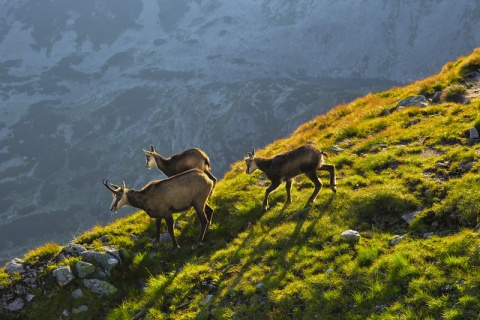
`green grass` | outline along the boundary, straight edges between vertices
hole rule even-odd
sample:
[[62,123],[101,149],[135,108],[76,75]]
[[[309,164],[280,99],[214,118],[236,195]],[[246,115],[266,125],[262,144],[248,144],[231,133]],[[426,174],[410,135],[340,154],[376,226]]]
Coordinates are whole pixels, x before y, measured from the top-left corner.
[[[258,156],[271,156],[312,140],[326,151],[336,144],[345,150],[330,154],[326,162],[336,164],[338,191],[334,194],[329,188],[327,174],[319,173],[324,185],[313,205],[304,207],[314,187],[305,176],[294,180],[291,204],[285,205],[286,194],[284,184],[270,196],[271,210],[261,213],[261,204],[267,183],[260,173],[246,176],[243,160],[232,164],[231,169],[219,183],[209,203],[215,208],[214,223],[208,233],[204,246],[194,253],[190,249],[198,231],[198,222],[192,212],[174,215],[180,229],[175,230],[181,248],[178,254],[172,256],[170,242],[153,249],[149,241],[154,235],[154,222],[141,211],[106,226],[96,226],[78,237],[75,242],[98,250],[103,244],[99,238],[107,234],[111,244],[121,248],[125,262],[112,275],[111,281],[120,291],[114,296],[100,299],[90,292],[78,302],[67,293],[81,284],[77,282],[61,289],[56,286],[50,271],[58,264],[52,261],[39,278],[46,284],[36,292],[36,297],[20,315],[25,319],[43,316],[58,318],[63,310],[85,304],[89,305],[89,313],[77,317],[84,319],[104,318],[109,319],[295,319],[478,319],[480,312],[480,235],[472,230],[480,221],[479,142],[470,140],[465,133],[474,125],[479,125],[480,100],[474,98],[468,106],[454,101],[395,110],[396,101],[421,92],[431,94],[460,84],[467,71],[479,69],[480,53],[478,48],[472,55],[446,65],[440,74],[405,87],[369,95],[337,108],[301,126],[289,137],[277,141],[257,152]],[[31,265],[54,259],[61,248],[53,243],[26,254],[26,262]],[[356,244],[341,240],[340,233],[348,228],[360,231],[361,238]],[[0,285],[10,288],[21,275],[8,276],[2,268],[0,272]],[[404,221],[402,214],[420,212],[411,225]],[[405,239],[394,246],[389,243],[397,234]],[[426,232],[435,232],[431,238],[423,238]],[[78,260],[70,259],[60,263],[72,264]],[[208,295],[212,295],[211,302],[205,302]]]

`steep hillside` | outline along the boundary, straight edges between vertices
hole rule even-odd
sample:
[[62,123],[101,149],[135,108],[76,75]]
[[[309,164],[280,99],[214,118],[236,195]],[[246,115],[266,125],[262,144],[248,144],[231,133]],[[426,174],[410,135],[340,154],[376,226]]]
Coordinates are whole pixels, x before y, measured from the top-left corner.
[[[259,319],[477,319],[480,312],[480,237],[475,228],[479,221],[480,164],[478,79],[480,75],[480,48],[469,55],[446,65],[439,74],[407,86],[364,96],[300,126],[290,137],[277,141],[257,152],[257,156],[271,156],[311,141],[330,153],[328,162],[336,165],[338,188],[336,194],[329,190],[326,175],[320,176],[325,184],[313,206],[304,207],[312,191],[312,183],[303,176],[295,179],[292,204],[284,205],[285,193],[283,186],[271,196],[271,209],[265,213],[261,213],[261,201],[268,182],[261,173],[246,175],[244,161],[238,161],[218,184],[210,203],[215,208],[214,223],[208,233],[204,246],[194,253],[190,249],[199,229],[193,212],[176,214],[176,235],[181,248],[177,255],[170,254],[171,244],[168,240],[157,248],[150,247],[155,224],[141,211],[106,226],[97,226],[76,238],[73,244],[63,247],[52,242],[30,252],[21,260],[13,261],[0,272],[1,318],[150,319],[250,319],[254,316]],[[349,240],[341,234],[347,229],[357,236]],[[122,177],[108,177],[115,183],[119,183]]]
[[480,3],[476,0],[407,1],[378,3],[373,1],[252,0],[234,1],[202,0],[83,0],[2,0],[0,17],[0,264],[46,241],[67,242],[74,236],[98,223],[112,221],[103,204],[109,197],[99,190],[98,175],[122,176],[129,184],[139,188],[150,180],[154,173],[138,169],[138,164],[144,161],[141,149],[153,144],[166,156],[194,147],[200,147],[210,156],[215,175],[222,177],[231,164],[242,156],[239,151],[254,144],[260,148],[290,133],[301,124],[339,104],[349,102],[367,92],[384,90],[403,81],[408,82],[437,72],[445,62],[471,52],[480,42]]

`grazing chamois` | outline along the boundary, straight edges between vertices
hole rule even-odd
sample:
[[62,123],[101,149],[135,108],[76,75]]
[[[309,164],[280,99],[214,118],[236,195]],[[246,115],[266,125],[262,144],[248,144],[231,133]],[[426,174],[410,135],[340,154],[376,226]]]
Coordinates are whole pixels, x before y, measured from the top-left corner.
[[143,149],[146,156],[146,167],[150,169],[155,166],[168,177],[170,177],[179,173],[195,168],[197,168],[205,172],[210,179],[214,182],[214,188],[217,180],[211,172],[211,167],[209,158],[202,150],[195,148],[188,149],[184,151],[174,155],[169,158],[165,158],[155,151],[153,145],[151,145],[151,151]]
[[286,182],[287,199],[285,203],[291,203],[291,193],[292,179],[300,174],[304,174],[314,183],[315,188],[312,194],[308,200],[307,205],[315,201],[316,197],[322,186],[322,184],[317,175],[317,170],[321,170],[328,171],[330,175],[330,187],[335,193],[337,189],[336,185],[335,166],[333,165],[324,163],[324,156],[326,157],[328,153],[316,149],[311,142],[305,145],[291,151],[277,155],[271,158],[263,158],[255,157],[255,149],[252,150],[252,153],[248,153],[245,159],[246,165],[246,173],[250,174],[258,169],[264,172],[269,180],[271,180],[271,184],[266,190],[263,202],[262,209],[264,211],[268,210],[268,196],[273,191],[284,181]]
[[145,186],[140,191],[126,188],[123,181],[121,187],[110,183],[104,178],[103,183],[113,194],[113,201],[110,208],[111,211],[116,212],[123,206],[128,205],[143,210],[152,218],[156,218],[156,237],[153,244],[158,245],[160,238],[160,228],[162,219],[165,219],[169,233],[173,243],[173,252],[177,251],[179,247],[174,235],[174,220],[171,214],[185,211],[193,207],[196,212],[200,222],[200,233],[197,241],[192,247],[193,250],[201,245],[208,227],[212,220],[214,210],[205,202],[210,194],[213,187],[213,182],[204,172],[199,169],[195,168],[163,180],[158,180],[152,181]]

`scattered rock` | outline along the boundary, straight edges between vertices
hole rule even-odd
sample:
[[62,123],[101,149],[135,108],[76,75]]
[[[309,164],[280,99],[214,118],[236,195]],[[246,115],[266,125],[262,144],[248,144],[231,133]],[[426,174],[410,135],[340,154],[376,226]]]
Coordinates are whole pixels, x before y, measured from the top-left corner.
[[80,261],[75,264],[75,268],[77,272],[78,277],[83,279],[84,278],[94,273],[96,269],[95,270],[95,266],[89,263],[82,261]]
[[25,272],[24,264],[24,260],[17,258],[15,258],[9,262],[5,268],[5,271],[10,274],[17,272],[21,273]]
[[9,304],[8,303],[7,310],[12,311],[17,311],[22,310],[24,306],[24,302],[22,298],[18,297],[14,300],[14,301]]
[[397,109],[400,109],[405,107],[418,106],[424,107],[428,106],[427,100],[426,100],[425,96],[421,95],[416,95],[418,96],[412,96],[400,101],[396,106]]
[[107,243],[109,242],[109,238],[108,235],[102,235],[104,236],[100,237],[100,241],[103,243]]
[[88,250],[83,246],[78,244],[68,244],[62,251],[63,253],[76,257],[80,255],[83,251],[84,252]]
[[470,128],[469,131],[470,139],[477,139],[479,138],[479,134],[478,130],[474,127]]
[[435,92],[431,99],[431,102],[436,103],[440,101],[442,93],[441,91],[436,91],[438,92]]
[[110,254],[106,252],[102,252],[90,250],[84,252],[82,252],[81,255],[84,259],[96,262],[97,263],[103,268],[108,271],[110,271],[116,266],[119,264],[119,261]]
[[343,232],[342,232],[340,236],[343,239],[348,241],[355,242],[359,241],[360,237],[361,237],[358,231],[352,230],[347,230]]
[[117,288],[116,288],[108,282],[96,279],[84,279],[83,282],[86,288],[87,288],[93,292],[103,296],[104,295],[108,295],[113,294],[117,292]]
[[393,240],[392,240],[389,242],[391,246],[395,246],[396,245],[402,241],[406,239],[405,236],[403,236],[395,235]]
[[74,299],[78,299],[82,297],[84,297],[83,291],[80,289],[76,289],[76,290],[71,293],[71,294]]
[[35,295],[29,294],[27,294],[25,298],[27,301],[28,302],[30,302],[34,299]]
[[53,274],[60,286],[64,286],[71,282],[74,278],[74,276],[70,267],[71,266],[63,266],[58,268],[53,271]]
[[428,232],[430,233],[425,233],[423,236],[424,239],[427,239],[431,237],[436,233],[433,232]]
[[167,231],[166,233],[162,233],[160,236],[160,242],[168,242],[172,241],[171,238],[170,234]]
[[331,274],[335,271],[331,268],[328,268],[326,271],[327,274]]
[[335,145],[331,147],[331,150],[335,152],[340,152],[344,150],[344,149],[339,147],[336,145]]
[[73,309],[72,312],[73,314],[77,314],[88,311],[88,307],[86,305],[82,305],[77,308]]
[[208,295],[202,300],[202,304],[206,305],[207,304],[211,304],[209,303],[213,302],[214,298],[214,296],[210,294]]
[[409,225],[415,218],[415,217],[421,213],[421,211],[416,211],[406,214],[402,215],[402,219],[406,221]]
[[256,289],[259,290],[263,288],[265,284],[262,282],[261,282],[256,285]]

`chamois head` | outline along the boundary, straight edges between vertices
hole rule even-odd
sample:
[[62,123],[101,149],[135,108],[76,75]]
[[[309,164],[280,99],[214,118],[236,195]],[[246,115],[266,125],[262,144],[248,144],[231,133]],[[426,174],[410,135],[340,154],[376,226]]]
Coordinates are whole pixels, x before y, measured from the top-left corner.
[[114,184],[109,183],[108,180],[104,179],[103,183],[106,188],[112,192],[113,196],[113,200],[111,205],[110,208],[111,211],[116,212],[125,205],[128,204],[127,195],[126,197],[126,192],[125,183],[126,182],[122,181],[122,186],[120,187]]
[[255,150],[256,149],[252,148],[252,153],[248,153],[244,160],[245,160],[246,166],[246,173],[249,174],[250,174],[257,170],[258,168],[257,166],[254,158]]
[[155,167],[157,166],[155,158],[153,155],[154,152],[155,154],[155,150],[152,144],[151,147],[151,151],[150,151],[143,149],[144,153],[145,151],[146,159],[146,168],[151,169],[149,168]]

